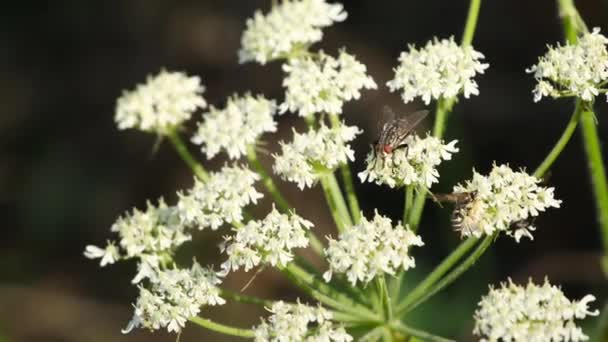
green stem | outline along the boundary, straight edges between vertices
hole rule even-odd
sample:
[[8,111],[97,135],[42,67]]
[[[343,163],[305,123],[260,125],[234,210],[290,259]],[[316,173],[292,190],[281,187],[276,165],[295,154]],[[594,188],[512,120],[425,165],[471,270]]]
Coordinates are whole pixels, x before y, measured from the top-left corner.
[[340,232],[344,231],[348,227],[352,226],[351,220],[339,187],[336,179],[333,173],[328,173],[321,176],[320,180],[329,208],[338,230]]
[[408,221],[408,218],[410,215],[413,203],[412,203],[414,199],[413,194],[413,186],[409,185],[411,186],[406,186],[405,193],[404,213],[403,214],[403,222],[405,225]]
[[274,182],[272,178],[265,169],[262,164],[258,159],[257,154],[255,150],[255,146],[251,145],[247,147],[247,156],[249,161],[253,167],[256,172],[262,177],[262,182],[265,187],[279,207],[279,208],[283,213],[287,213],[291,211],[291,207],[278,188]]
[[592,339],[592,341],[608,341],[608,300],[604,305],[603,309],[599,311],[601,312],[596,330]]
[[[356,225],[360,222],[361,215],[361,211],[359,205],[357,196],[355,191],[354,184],[350,168],[348,163],[340,165],[341,176],[343,180],[348,203],[353,220]],[[332,114],[329,116],[333,128],[337,127],[341,125],[340,121],[337,115]]]
[[407,307],[420,298],[436,283],[477,243],[478,239],[473,237],[471,237],[464,241],[447,257],[422,281],[397,305],[396,311],[399,313],[403,311]]
[[483,254],[491,244],[495,237],[495,235],[488,236],[481,242],[473,253],[459,265],[430,289],[424,293],[424,295],[411,304],[405,307],[405,313],[409,312],[442,290],[454,281],[470,268]]
[[481,2],[481,0],[471,0],[469,6],[467,17],[461,43],[463,47],[464,46],[469,46],[472,42],[477,23]]
[[550,152],[545,158],[539,167],[534,171],[534,176],[541,179],[544,175],[550,168],[557,158],[561,153],[571,138],[576,128],[582,112],[580,102],[581,101],[577,101],[576,108],[571,117],[568,123],[561,136],[553,148]]
[[293,282],[310,295],[322,303],[351,316],[367,322],[376,322],[381,321],[379,317],[364,306],[358,304],[354,299],[335,289],[320,279],[309,273],[305,270],[293,263],[291,263],[286,266],[282,270]]
[[582,31],[586,28],[579,27],[582,21],[574,4],[574,0],[557,0],[559,10],[559,14],[562,19],[563,26],[565,38],[567,42],[572,44],[576,43],[578,37],[578,32]]
[[167,136],[177,152],[185,163],[189,166],[197,177],[203,181],[207,181],[209,177],[207,172],[204,168],[192,155],[188,150],[181,138],[176,130],[172,130],[168,132]]
[[404,334],[410,336],[414,336],[419,338],[425,341],[438,342],[455,342],[455,341],[428,333],[428,332],[410,327],[399,321],[395,321],[390,324],[391,328]]
[[[608,183],[606,177],[606,173],[602,158],[602,153],[594,113],[590,105],[582,111],[581,119],[581,128],[584,148],[588,161],[588,168],[590,173],[598,218],[603,245],[605,253],[608,253]],[[603,271],[608,271],[605,267]],[[606,260],[604,260],[604,267],[606,262]],[[608,257],[606,254],[604,259]],[[604,273],[608,276],[608,272]]]
[[242,294],[225,289],[222,288],[220,294],[224,298],[239,302],[241,303],[258,305],[266,307],[272,306],[273,302],[272,300],[268,300],[260,298],[253,296],[242,295]]
[[215,331],[223,334],[240,337],[247,338],[252,338],[255,336],[254,331],[250,329],[246,329],[238,328],[214,322],[208,319],[199,317],[193,317],[188,320],[194,323],[199,325],[207,329]]
[[419,190],[414,199],[413,203],[411,207],[410,214],[407,219],[407,223],[412,231],[416,232],[420,223],[426,200],[426,194]]

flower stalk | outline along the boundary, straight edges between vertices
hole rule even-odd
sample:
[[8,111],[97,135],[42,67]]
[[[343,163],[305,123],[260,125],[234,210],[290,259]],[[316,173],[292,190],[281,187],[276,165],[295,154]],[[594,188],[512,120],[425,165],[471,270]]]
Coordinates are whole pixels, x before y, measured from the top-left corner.
[[204,181],[208,180],[209,177],[207,172],[204,168],[191,154],[179,135],[178,131],[174,129],[169,131],[167,135],[170,141],[174,147],[178,154],[182,159],[191,169],[194,173],[200,180]]
[[218,323],[206,318],[196,316],[189,319],[192,322],[204,328],[220,333],[233,336],[245,338],[254,338],[254,331],[250,329],[246,329],[238,328],[223,324]]

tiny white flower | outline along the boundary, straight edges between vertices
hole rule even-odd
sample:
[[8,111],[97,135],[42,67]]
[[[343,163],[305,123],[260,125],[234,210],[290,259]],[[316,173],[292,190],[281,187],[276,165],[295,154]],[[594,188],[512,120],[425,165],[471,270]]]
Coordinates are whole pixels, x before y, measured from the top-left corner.
[[517,172],[505,165],[495,166],[487,177],[474,171],[472,180],[467,181],[462,185],[456,185],[453,193],[471,193],[471,200],[463,205],[457,205],[453,217],[453,221],[464,237],[472,236],[479,237],[483,235],[490,235],[497,231],[503,231],[508,235],[514,237],[517,242],[524,236],[533,239],[531,232],[535,230],[531,223],[531,219],[549,207],[560,207],[561,201],[554,198],[554,188],[539,186],[540,180],[522,171]]
[[187,320],[200,312],[200,307],[206,305],[223,305],[226,301],[220,297],[220,291],[218,287],[223,280],[211,269],[202,267],[195,261],[190,269],[180,269],[156,270],[155,281],[150,283],[148,288],[139,285],[140,294],[134,306],[134,316],[122,333],[127,333],[138,326],[154,330],[165,328],[170,332],[178,332],[184,327]]
[[117,247],[112,241],[108,241],[105,249],[103,249],[94,245],[87,245],[85,249],[84,256],[90,259],[95,259],[100,258],[100,266],[103,267],[108,264],[112,264],[116,262],[120,257],[119,251]]
[[582,35],[576,44],[557,45],[556,47],[549,46],[549,50],[544,56],[540,57],[537,64],[526,70],[527,73],[533,73],[538,83],[533,91],[535,103],[543,97],[554,97],[552,98],[575,96],[587,101],[592,101],[600,92],[605,93],[608,89],[606,82],[608,78],[608,51],[606,47],[608,43],[608,38],[601,34],[599,28],[594,28],[592,32]]
[[198,126],[198,130],[192,138],[192,142],[202,146],[202,150],[206,155],[208,159],[212,158],[222,150],[226,152],[230,159],[237,159],[246,153],[247,147],[254,144],[264,132],[276,132],[276,123],[273,118],[276,111],[276,101],[269,100],[260,95],[256,97],[248,94],[242,97],[234,96],[228,99],[225,108],[219,109],[211,106],[210,111],[203,114],[203,120]]
[[504,341],[520,341],[533,342],[558,341],[569,342],[584,341],[589,339],[574,322],[574,319],[582,319],[588,316],[595,316],[599,314],[598,310],[590,311],[588,304],[596,298],[589,294],[579,301],[570,301],[563,293],[559,287],[551,285],[546,278],[543,285],[536,285],[530,280],[525,288],[516,284],[509,279],[508,284],[501,282],[501,287],[497,289],[490,286],[490,292],[482,298],[474,315],[475,323],[474,334],[482,337],[481,341],[491,342]]
[[373,220],[369,221],[363,216],[360,223],[341,233],[338,240],[328,238],[329,246],[325,251],[329,265],[329,269],[324,275],[325,280],[329,282],[333,273],[345,273],[349,282],[354,286],[359,281],[367,283],[378,275],[387,273],[393,275],[400,270],[406,270],[415,267],[415,260],[410,255],[410,247],[424,245],[420,237],[414,234],[407,225],[403,226],[399,222],[394,228],[390,219],[381,215],[376,211]]
[[200,82],[200,78],[196,76],[190,77],[183,73],[177,72],[169,72],[164,70],[155,76],[149,76],[146,83],[138,85],[136,89],[131,91],[124,91],[122,95],[118,100],[116,106],[115,120],[120,130],[134,128],[144,131],[160,134],[166,134],[172,129],[180,125],[191,117],[192,113],[198,109],[206,107],[206,103],[202,96],[204,89]]
[[485,58],[480,52],[476,51],[470,46],[461,47],[452,38],[439,40],[435,38],[427,43],[424,48],[416,49],[414,45],[409,45],[409,51],[400,53],[399,64],[395,69],[395,78],[386,84],[391,91],[402,90],[401,96],[405,104],[412,101],[419,96],[427,106],[431,100],[436,100],[440,98],[453,98],[462,93],[465,98],[479,94],[478,87],[473,78],[478,74],[483,74],[489,65],[480,61]]
[[255,61],[261,64],[280,58],[287,58],[298,49],[305,49],[312,44],[321,40],[323,35],[321,28],[330,26],[335,22],[340,22],[346,19],[347,15],[341,4],[330,4],[323,0],[292,0],[290,1],[283,1],[278,5],[273,7],[270,12],[265,15],[260,11],[256,11],[253,18],[248,19],[246,23],[247,28],[243,33],[241,39],[241,48],[238,53],[240,63]]
[[272,307],[266,309],[273,314],[266,319],[263,319],[261,323],[253,329],[255,334],[254,339],[257,342],[279,342],[288,341],[325,342],[348,342],[354,339],[347,333],[343,327],[338,325],[332,321],[333,316],[331,312],[320,306],[314,307],[303,304],[298,301],[296,304],[289,304],[282,301],[275,302]]
[[281,114],[287,111],[296,112],[303,117],[318,113],[341,114],[344,102],[360,98],[362,89],[377,89],[376,85],[372,78],[367,75],[367,67],[358,61],[351,55],[342,50],[337,59],[321,52],[316,56],[307,56],[291,60],[282,67],[287,74],[282,84],[286,89],[285,102],[280,105]]
[[400,148],[393,151],[389,154],[384,153],[379,156],[375,155],[375,151],[372,150],[367,157],[367,169],[357,174],[362,182],[368,181],[373,182],[379,185],[386,184],[392,188],[412,185],[430,188],[432,184],[438,182],[439,173],[437,168],[443,160],[450,160],[453,154],[459,151],[455,146],[458,140],[454,140],[445,145],[441,139],[428,135],[424,139],[412,134],[407,137],[404,142],[405,147]]
[[354,152],[348,143],[361,133],[358,127],[342,124],[332,128],[322,125],[317,131],[310,129],[308,133],[301,134],[294,131],[294,137],[292,142],[288,143],[280,142],[282,150],[281,155],[273,155],[275,159],[273,171],[285,180],[297,183],[299,188],[310,187],[317,181],[322,174],[335,169],[340,165],[354,160]]
[[178,193],[179,199],[177,206],[181,222],[189,226],[193,225],[200,229],[208,227],[215,230],[225,223],[238,222],[243,221],[243,208],[251,203],[256,203],[263,195],[254,188],[253,184],[261,178],[258,174],[246,168],[237,166],[224,166],[220,172],[211,173],[208,180],[203,182],[195,178],[194,186],[185,193]]
[[253,220],[248,222],[244,227],[234,228],[235,235],[226,237],[222,248],[229,258],[221,266],[225,273],[243,268],[247,271],[261,263],[268,263],[273,266],[285,267],[293,258],[292,248],[304,248],[308,246],[309,242],[306,236],[308,230],[313,227],[312,223],[292,213],[289,215],[281,214],[275,208],[262,220],[257,221]]

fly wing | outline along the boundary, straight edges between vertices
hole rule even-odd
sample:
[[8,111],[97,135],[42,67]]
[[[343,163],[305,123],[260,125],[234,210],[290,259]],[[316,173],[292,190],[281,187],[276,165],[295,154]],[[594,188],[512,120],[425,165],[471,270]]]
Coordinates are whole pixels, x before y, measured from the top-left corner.
[[395,114],[393,110],[387,105],[385,105],[380,113],[377,114],[377,131],[378,131],[380,135],[382,133],[384,129],[386,124],[395,120],[396,115]]
[[407,115],[403,117],[396,120],[396,124],[398,128],[398,132],[399,140],[405,139],[416,127],[428,114],[428,110],[420,110]]

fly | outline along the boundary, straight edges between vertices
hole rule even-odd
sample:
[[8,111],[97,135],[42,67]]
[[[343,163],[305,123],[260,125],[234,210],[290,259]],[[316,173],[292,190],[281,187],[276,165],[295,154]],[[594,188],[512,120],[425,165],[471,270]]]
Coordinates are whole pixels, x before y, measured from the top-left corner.
[[416,127],[428,114],[428,110],[422,110],[411,113],[399,118],[395,118],[394,112],[387,105],[383,109],[381,120],[378,120],[378,129],[380,133],[378,139],[374,145],[374,156],[376,160],[380,156],[388,155],[399,149],[406,147],[405,141],[408,136],[413,132]]

